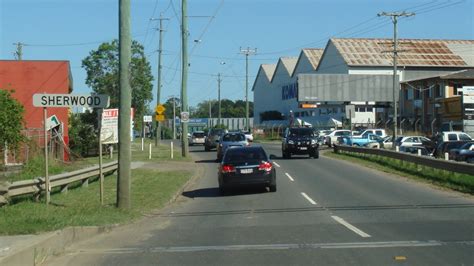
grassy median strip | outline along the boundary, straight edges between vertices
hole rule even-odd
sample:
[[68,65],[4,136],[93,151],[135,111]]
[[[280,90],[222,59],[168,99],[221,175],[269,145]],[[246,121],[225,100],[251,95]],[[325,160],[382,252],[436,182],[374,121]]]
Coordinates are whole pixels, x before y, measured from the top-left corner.
[[105,206],[100,206],[99,197],[99,187],[98,182],[93,182],[86,188],[74,189],[62,194],[52,194],[51,203],[48,207],[43,202],[35,202],[31,200],[21,201],[16,204],[4,206],[0,210],[0,235],[31,234],[59,229],[69,226],[83,226],[127,223],[136,219],[145,213],[164,206],[192,175],[186,171],[177,171],[161,172],[154,169],[134,169],[132,173],[132,208],[128,210],[120,210],[115,207],[116,197],[116,176],[105,177]]
[[440,186],[467,193],[474,194],[474,176],[470,175],[460,174],[418,165],[412,163],[380,156],[366,154],[348,153],[342,153],[326,152],[325,155],[332,158],[341,159],[353,162],[378,170],[427,182]]

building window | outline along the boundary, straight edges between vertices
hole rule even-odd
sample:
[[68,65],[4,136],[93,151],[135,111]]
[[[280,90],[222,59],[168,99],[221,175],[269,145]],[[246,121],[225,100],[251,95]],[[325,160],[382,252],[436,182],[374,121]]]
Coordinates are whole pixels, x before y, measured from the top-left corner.
[[369,112],[373,112],[373,108],[371,107],[367,107],[366,111]]
[[414,92],[414,98],[416,99],[420,99],[420,92],[417,88]]
[[435,93],[435,98],[443,97],[442,96],[442,87],[438,84],[434,87]]

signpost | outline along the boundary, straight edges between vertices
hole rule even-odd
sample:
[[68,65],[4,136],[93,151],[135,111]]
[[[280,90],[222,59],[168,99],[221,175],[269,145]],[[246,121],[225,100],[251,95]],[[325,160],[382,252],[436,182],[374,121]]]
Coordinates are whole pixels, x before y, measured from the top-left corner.
[[47,206],[50,201],[50,184],[48,166],[48,148],[47,150],[48,142],[48,121],[50,127],[56,123],[59,124],[59,119],[54,115],[49,118],[47,116],[47,107],[72,107],[79,106],[93,108],[105,108],[109,106],[110,99],[108,95],[84,95],[62,94],[50,94],[40,93],[33,95],[33,106],[38,107],[43,107],[43,115],[44,137],[44,145],[45,167],[45,180],[46,202]]
[[53,115],[49,117],[48,117],[46,121],[46,125],[48,130],[50,130],[55,127],[59,125],[60,125],[59,119],[55,116],[57,115]]

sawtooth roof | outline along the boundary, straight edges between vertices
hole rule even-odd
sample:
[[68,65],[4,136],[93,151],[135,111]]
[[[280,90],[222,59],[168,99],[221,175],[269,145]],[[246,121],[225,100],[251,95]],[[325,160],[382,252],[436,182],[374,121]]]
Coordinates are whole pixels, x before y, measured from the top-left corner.
[[309,60],[314,70],[316,70],[319,64],[321,58],[324,51],[324,49],[320,48],[305,48],[301,50]]
[[271,82],[273,82],[273,78],[274,79],[277,72],[276,69],[277,69],[279,65],[283,65],[285,68],[289,76],[291,77],[296,66],[298,59],[298,57],[281,57],[279,60],[275,70],[272,77]]

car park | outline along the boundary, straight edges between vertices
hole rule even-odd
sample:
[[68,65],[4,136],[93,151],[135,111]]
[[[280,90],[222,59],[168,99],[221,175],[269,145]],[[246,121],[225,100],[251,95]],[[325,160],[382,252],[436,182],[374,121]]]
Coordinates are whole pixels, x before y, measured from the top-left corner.
[[449,150],[449,158],[458,161],[463,161],[471,163],[474,163],[474,142],[467,142],[462,145],[458,148],[453,149]]
[[220,138],[219,143],[217,147],[217,161],[221,161],[226,151],[229,147],[236,147],[249,146],[249,143],[244,134],[243,134],[239,132],[230,132],[225,134]]
[[200,145],[204,145],[205,141],[205,133],[202,131],[194,131],[189,138],[189,144],[190,146],[198,144]]
[[204,145],[205,151],[209,151],[212,149],[217,148],[217,146],[219,142],[220,137],[224,134],[227,133],[227,129],[213,128],[208,131],[206,136]]
[[291,158],[292,155],[308,155],[314,158],[319,158],[319,145],[316,138],[316,134],[313,128],[294,127],[292,128],[287,128],[284,133],[282,141],[282,156],[285,158]]
[[276,172],[275,168],[264,150],[261,146],[244,146],[242,147],[236,147],[228,149],[218,167],[218,180],[220,193],[224,193],[228,188],[243,186],[247,185],[268,187],[271,193],[277,191]]

